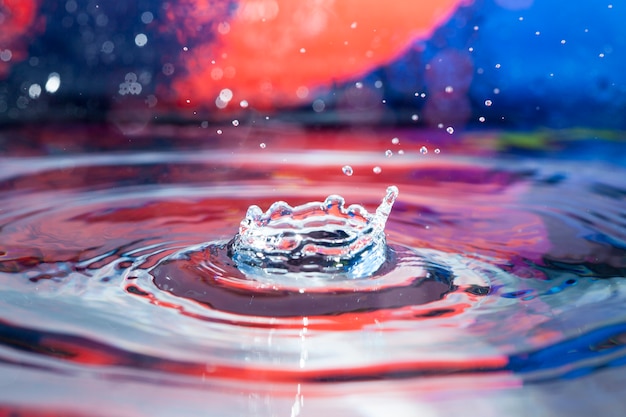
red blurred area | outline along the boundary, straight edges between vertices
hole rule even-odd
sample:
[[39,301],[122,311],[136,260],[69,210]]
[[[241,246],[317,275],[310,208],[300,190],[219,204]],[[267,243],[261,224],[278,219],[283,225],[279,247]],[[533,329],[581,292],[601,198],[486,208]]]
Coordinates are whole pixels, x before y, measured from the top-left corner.
[[37,19],[38,1],[34,0],[0,0],[0,78],[5,77],[14,62],[22,60],[26,57],[26,50],[27,44],[24,38],[32,29]]
[[[182,105],[215,108],[238,107],[242,100],[255,107],[267,108],[308,102],[315,91],[330,87],[335,83],[354,78],[400,55],[415,39],[426,37],[453,12],[463,0],[450,0],[399,2],[375,0],[310,0],[304,1],[282,0],[242,0],[227,14],[228,19],[214,24],[205,41],[182,51],[180,65],[184,66],[185,74],[175,80],[173,87],[177,99]],[[186,0],[171,6],[170,19],[177,18],[177,22],[168,22],[178,27],[179,40],[197,39],[200,35],[197,29],[206,27],[208,21],[215,18],[214,0]],[[193,13],[181,13],[193,6]]]

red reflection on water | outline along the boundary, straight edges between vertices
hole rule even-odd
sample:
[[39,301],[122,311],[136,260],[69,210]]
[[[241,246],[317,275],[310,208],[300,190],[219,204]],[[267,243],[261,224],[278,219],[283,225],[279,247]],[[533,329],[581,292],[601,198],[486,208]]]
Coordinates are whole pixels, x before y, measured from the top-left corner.
[[[344,81],[364,73],[398,56],[417,38],[424,38],[446,19],[461,2],[460,0],[441,0],[434,2],[384,2],[376,0],[357,0],[302,2],[287,0],[241,0],[229,20],[215,23],[205,36],[206,41],[184,51],[180,56],[187,74],[174,82],[174,89],[181,104],[195,106],[199,104],[238,107],[241,99],[256,107],[269,107],[279,105],[291,105],[310,101],[310,93],[317,88],[330,87],[335,81]],[[213,3],[205,0],[186,0],[171,5],[169,24],[178,25],[179,40],[197,39],[202,36],[198,31],[214,19],[225,14],[223,10],[215,12]],[[195,13],[182,13],[192,8]]]
[[38,1],[34,0],[2,0],[0,3],[0,78],[6,76],[12,64],[25,58],[27,44],[23,38],[32,28],[37,16]]

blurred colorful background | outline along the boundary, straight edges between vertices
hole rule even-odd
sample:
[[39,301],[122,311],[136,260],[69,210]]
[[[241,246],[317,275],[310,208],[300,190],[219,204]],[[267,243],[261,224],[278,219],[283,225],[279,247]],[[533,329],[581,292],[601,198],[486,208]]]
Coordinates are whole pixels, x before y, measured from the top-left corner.
[[626,69],[626,7],[619,2],[585,0],[566,4],[556,0],[454,0],[385,2],[377,0],[139,0],[132,2],[85,0],[49,1],[41,0],[0,0],[0,124],[63,120],[116,121],[121,118],[146,122],[247,120],[266,114],[306,124],[340,124],[349,123],[411,125],[458,129],[471,126],[525,129],[539,127],[562,128],[576,127],[625,129]]

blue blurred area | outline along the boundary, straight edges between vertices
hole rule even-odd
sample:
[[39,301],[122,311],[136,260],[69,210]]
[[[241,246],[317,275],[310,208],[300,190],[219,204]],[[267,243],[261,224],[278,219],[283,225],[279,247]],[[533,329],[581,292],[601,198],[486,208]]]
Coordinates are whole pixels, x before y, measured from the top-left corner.
[[[626,28],[626,5],[607,2],[581,1],[566,4],[557,0],[533,1],[501,1],[479,0],[468,6],[461,7],[447,23],[436,31],[430,39],[416,42],[411,49],[394,62],[369,74],[364,78],[372,84],[377,80],[384,80],[384,95],[390,105],[423,111],[419,116],[431,125],[465,123],[521,127],[546,126],[555,128],[581,126],[621,129],[626,127]],[[525,3],[529,6],[515,9],[509,7]]]

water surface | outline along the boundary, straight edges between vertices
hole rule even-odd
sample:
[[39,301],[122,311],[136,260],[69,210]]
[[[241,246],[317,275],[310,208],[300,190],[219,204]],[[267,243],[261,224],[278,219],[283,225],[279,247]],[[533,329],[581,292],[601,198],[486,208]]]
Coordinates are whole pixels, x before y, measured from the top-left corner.
[[[539,414],[567,410],[568,396],[588,394],[589,401],[567,415],[587,415],[588,410],[615,409],[621,398],[615,391],[589,388],[624,383],[626,237],[624,150],[620,142],[596,141],[597,147],[584,147],[584,141],[553,140],[536,147],[516,148],[492,133],[470,133],[451,141],[448,134],[416,135],[409,132],[318,132],[268,131],[224,132],[209,143],[200,143],[200,128],[178,128],[139,137],[125,149],[94,152],[88,145],[65,151],[58,131],[49,148],[34,152],[15,144],[0,161],[0,335],[1,399],[8,409],[32,416],[47,410],[56,415],[287,415],[376,415],[384,409],[399,415],[450,415],[472,405],[488,416],[527,409],[530,400]],[[390,183],[401,190],[386,224],[384,261],[371,272],[359,277],[306,275],[272,274],[260,276],[238,264],[229,249],[250,204],[266,209],[280,199],[293,207],[337,195],[374,213]],[[162,147],[143,147],[151,138],[161,138]],[[106,147],[106,136],[97,137],[92,146]],[[76,405],[67,391],[86,400]]]

